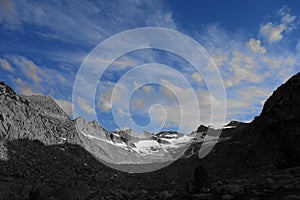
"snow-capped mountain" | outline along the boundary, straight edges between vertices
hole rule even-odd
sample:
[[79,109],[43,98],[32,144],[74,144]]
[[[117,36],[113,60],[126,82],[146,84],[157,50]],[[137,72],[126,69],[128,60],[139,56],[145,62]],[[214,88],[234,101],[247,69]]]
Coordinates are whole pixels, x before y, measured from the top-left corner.
[[[0,132],[1,140],[9,140],[27,138],[33,140],[39,140],[46,145],[66,143],[79,144],[88,151],[96,158],[106,163],[115,165],[126,164],[144,164],[172,162],[180,157],[188,155],[184,152],[187,152],[190,157],[191,152],[196,152],[188,150],[192,145],[196,144],[200,145],[203,141],[208,128],[201,125],[196,131],[189,134],[185,134],[174,132],[161,132],[156,134],[145,131],[139,134],[130,129],[125,130],[111,131],[106,130],[95,121],[89,122],[82,118],[71,120],[52,98],[48,96],[38,95],[28,96],[16,94],[10,87],[1,82],[0,85]],[[206,140],[207,143],[213,141],[214,143],[218,140],[212,135],[211,141]]]

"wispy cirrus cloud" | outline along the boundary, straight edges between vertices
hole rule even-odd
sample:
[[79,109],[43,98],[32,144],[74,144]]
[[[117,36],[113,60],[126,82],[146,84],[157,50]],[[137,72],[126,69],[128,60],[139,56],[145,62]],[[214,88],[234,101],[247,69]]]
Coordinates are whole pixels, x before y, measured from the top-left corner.
[[15,8],[15,4],[14,1],[8,0],[0,0],[0,24],[3,23],[6,29],[15,30],[19,28],[21,24],[20,20],[18,18],[17,12]]
[[89,114],[93,114],[95,112],[93,108],[88,104],[87,103],[84,98],[78,97],[77,101],[79,104],[81,109],[85,111],[85,112]]
[[5,59],[0,58],[0,65],[4,70],[12,72],[13,71],[14,71],[13,67],[11,66],[9,62]]
[[[5,34],[22,38],[26,36],[24,40],[29,41],[36,39],[32,44],[42,42],[38,48],[24,48],[23,53],[13,53],[17,48],[2,56],[0,61],[1,77],[11,80],[19,92],[30,94],[44,94],[54,96],[67,113],[71,113],[72,108],[71,97],[74,78],[81,63],[90,50],[100,42],[112,35],[133,28],[148,26],[166,27],[187,33],[203,45],[215,62],[224,80],[227,97],[227,119],[251,120],[262,109],[262,103],[273,90],[290,76],[299,70],[296,65],[299,61],[300,41],[285,43],[298,27],[299,17],[292,13],[288,7],[282,7],[275,16],[263,18],[251,29],[244,30],[239,27],[235,30],[229,29],[220,22],[203,24],[204,30],[187,26],[174,17],[172,10],[161,1],[114,1],[113,5],[110,1],[48,1],[40,2],[29,0],[0,0],[0,26]],[[112,98],[112,88],[122,74],[138,65],[153,62],[162,63],[173,67],[189,81],[193,87],[188,89],[174,83],[168,86],[176,89],[188,105],[192,89],[196,92],[202,111],[202,123],[209,123],[209,109],[212,101],[218,101],[209,95],[204,76],[193,69],[186,62],[175,58],[174,54],[162,55],[166,54],[155,50],[148,52],[143,53],[135,52],[118,58],[110,67],[111,69],[100,83],[100,97],[97,96],[96,112],[103,114],[107,123],[111,126],[112,121],[109,115],[115,105],[118,115],[125,117],[136,115],[143,116],[148,113],[152,103],[159,103],[164,106],[165,112],[169,113],[164,126],[168,128],[178,126],[180,108],[172,91],[164,87],[149,85],[142,86],[133,97],[131,113],[127,112],[126,107],[129,102],[123,101],[130,89],[119,83],[123,90]],[[172,81],[165,76],[168,72],[162,75],[159,70],[151,68],[140,74],[134,74],[128,83],[139,87],[142,79],[159,77],[159,81]],[[94,108],[93,102],[85,99],[91,87],[87,85],[82,91],[81,99],[74,99],[81,110],[80,114],[89,120]],[[174,46],[179,45],[184,47],[187,53],[195,58],[200,58],[197,54],[179,41],[170,42],[160,41],[165,45]],[[163,110],[160,106],[154,106],[152,119],[157,122],[165,118]],[[109,60],[95,60],[95,68],[99,62],[109,64]],[[5,51],[9,45],[4,43],[7,39],[3,39],[3,43],[0,47]],[[197,117],[192,111],[187,116],[191,118]],[[204,64],[201,68],[216,69]],[[184,125],[192,127],[196,125],[191,122]],[[123,41],[127,46],[133,45],[128,41]],[[151,35],[159,40],[160,36]],[[292,44],[298,42],[298,47]],[[112,49],[119,47],[111,45]]]
[[[110,1],[102,1],[98,2],[88,1],[83,2],[77,1],[48,1],[41,3],[36,1],[28,0],[21,1],[17,0],[12,1],[1,0],[0,23],[4,24],[6,28],[14,31],[23,30],[24,25],[30,25],[42,27],[34,32],[38,35],[47,38],[70,42],[80,43],[83,45],[97,44],[106,37],[124,30],[140,26],[156,26],[174,28],[176,27],[171,13],[166,11],[162,11],[161,2],[135,1],[128,2],[122,1],[117,1],[112,4]],[[140,9],[141,6],[146,7],[145,10]]]

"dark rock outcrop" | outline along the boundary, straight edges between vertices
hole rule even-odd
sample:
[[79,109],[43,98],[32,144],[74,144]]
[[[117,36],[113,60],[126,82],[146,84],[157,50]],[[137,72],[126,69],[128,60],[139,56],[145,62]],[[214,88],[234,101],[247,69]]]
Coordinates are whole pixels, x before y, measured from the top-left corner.
[[228,136],[230,139],[220,143],[215,146],[213,152],[203,159],[206,166],[209,166],[209,170],[211,174],[215,174],[213,178],[217,179],[220,177],[245,177],[249,176],[256,177],[263,173],[271,172],[291,167],[300,165],[300,103],[300,73],[292,77],[275,91],[266,102],[260,115],[253,120],[250,124],[239,124],[236,129],[224,129],[222,133],[221,137]]
[[225,127],[232,127],[230,126],[236,127],[243,123],[244,122],[240,122],[238,121],[233,120],[231,121],[227,124],[226,123]]
[[200,132],[205,133],[206,133],[208,129],[208,127],[203,125],[200,125],[197,130],[198,133],[202,133]]
[[300,72],[292,77],[285,83],[279,87],[273,93],[270,97],[265,103],[262,111],[260,115],[254,119],[249,128],[252,134],[261,135],[265,144],[273,148],[272,149],[280,154],[277,158],[278,159],[276,164],[279,168],[283,168],[295,166],[300,165],[300,102]]

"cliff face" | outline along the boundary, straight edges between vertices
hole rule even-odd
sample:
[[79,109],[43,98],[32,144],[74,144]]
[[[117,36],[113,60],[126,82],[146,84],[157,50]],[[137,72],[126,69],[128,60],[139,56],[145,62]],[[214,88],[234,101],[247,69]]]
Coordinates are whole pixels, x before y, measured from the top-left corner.
[[69,119],[65,113],[55,102],[51,97],[41,96],[32,96],[18,95],[8,86],[1,82],[0,83],[0,136],[1,140],[6,139],[10,140],[15,139],[21,139],[26,138],[39,140],[47,145],[52,144],[57,144],[65,142],[67,140],[73,143],[72,139],[76,139],[76,129],[73,121]]
[[271,129],[276,130],[274,134],[291,134],[292,131],[295,135],[300,134],[299,130],[300,126],[300,73],[298,73],[281,86],[277,88],[265,103],[262,111],[260,116],[256,117],[254,121],[252,122],[252,126],[256,126],[257,130],[258,128],[260,133],[265,131],[265,134],[271,134]]
[[264,140],[266,144],[272,146],[276,149],[281,153],[281,167],[286,167],[300,164],[300,104],[300,72],[292,77],[285,83],[276,89],[266,102],[261,113],[250,125],[250,132],[263,136]]

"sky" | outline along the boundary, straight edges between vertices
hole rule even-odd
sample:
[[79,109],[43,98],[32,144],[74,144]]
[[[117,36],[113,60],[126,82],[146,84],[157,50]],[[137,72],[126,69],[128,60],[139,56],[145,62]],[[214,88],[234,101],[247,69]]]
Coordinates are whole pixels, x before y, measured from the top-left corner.
[[[52,96],[71,118],[82,117],[90,121],[96,120],[107,130],[134,129],[137,133],[146,130],[152,132],[163,130],[179,130],[186,133],[196,129],[200,124],[216,126],[231,120],[250,121],[261,112],[264,103],[275,89],[299,71],[300,45],[299,16],[300,4],[299,0],[272,1],[240,0],[224,1],[219,0],[202,1],[192,0],[188,1],[170,0],[160,1],[126,0],[108,0],[92,1],[66,0],[60,1],[0,0],[0,79],[10,86],[17,92],[27,95],[40,94]],[[198,53],[184,40],[174,37],[166,38],[162,35],[144,33],[143,38],[148,42],[143,49],[135,49],[120,56],[111,62],[103,58],[103,53],[93,54],[104,43],[116,35],[129,30],[149,27],[155,27],[180,33],[198,43],[205,50]],[[180,48],[193,60],[211,58],[213,65],[201,64],[201,70],[196,70],[186,58],[164,49],[157,49],[152,46],[155,42],[168,48]],[[123,47],[133,47],[139,38],[133,32],[132,37],[126,38],[120,43],[112,43],[104,49],[107,54],[111,55]],[[211,70],[220,75],[222,82],[217,88],[226,95],[226,102],[218,96],[211,85],[215,78],[205,70]],[[108,65],[102,75],[97,74],[99,65]],[[76,85],[83,78],[86,84]],[[89,73],[81,69],[88,65]],[[222,101],[226,106],[225,114],[222,105]],[[98,77],[97,81],[91,81],[93,77]]]

